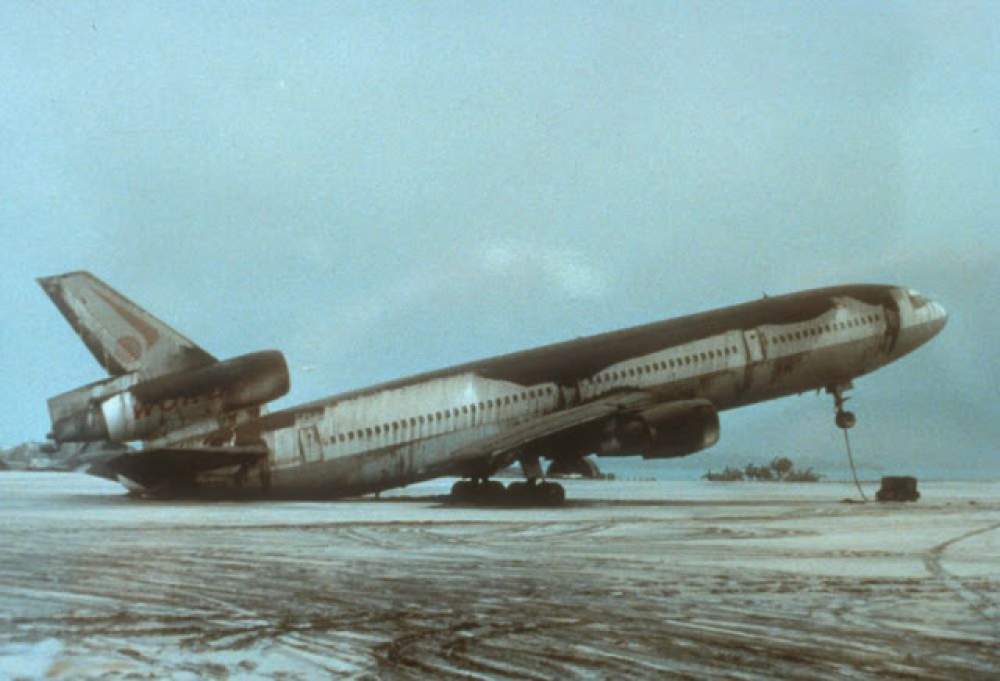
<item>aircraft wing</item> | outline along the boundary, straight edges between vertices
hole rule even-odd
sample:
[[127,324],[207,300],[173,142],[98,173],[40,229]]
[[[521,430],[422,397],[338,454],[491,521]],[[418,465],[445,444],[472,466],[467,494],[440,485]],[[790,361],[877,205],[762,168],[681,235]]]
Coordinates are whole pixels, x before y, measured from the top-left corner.
[[556,434],[621,413],[652,405],[656,402],[655,397],[647,392],[633,391],[613,395],[566,410],[534,419],[497,435],[480,440],[456,451],[455,460],[461,462],[488,462],[489,470],[497,470],[512,463],[522,451],[533,443]]
[[192,448],[166,447],[133,451],[122,454],[98,465],[90,472],[116,481],[121,477],[145,487],[151,487],[163,482],[192,480],[198,473],[257,461],[261,457],[268,455],[264,446],[229,446]]

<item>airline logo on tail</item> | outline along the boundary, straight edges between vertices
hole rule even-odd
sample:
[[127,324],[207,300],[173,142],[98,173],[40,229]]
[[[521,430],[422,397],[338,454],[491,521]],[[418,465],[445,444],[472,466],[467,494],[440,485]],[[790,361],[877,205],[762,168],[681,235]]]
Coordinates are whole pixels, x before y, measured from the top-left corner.
[[72,272],[39,279],[40,284],[101,365],[112,375],[117,376],[130,373],[137,373],[146,378],[209,365],[217,360],[187,338],[88,272]]
[[[118,304],[111,298],[92,288],[93,292],[99,297],[142,336],[146,343],[146,347],[152,348],[156,343],[159,337],[158,332],[139,317],[129,312],[127,308]],[[117,345],[132,361],[138,361],[143,353],[143,346],[134,335],[125,335],[118,338]]]

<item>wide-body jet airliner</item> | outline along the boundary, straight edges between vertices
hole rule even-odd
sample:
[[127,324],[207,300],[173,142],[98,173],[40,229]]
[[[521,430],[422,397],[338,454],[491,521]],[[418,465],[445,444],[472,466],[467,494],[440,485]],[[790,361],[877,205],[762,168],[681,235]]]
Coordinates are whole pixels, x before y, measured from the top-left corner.
[[[137,494],[182,495],[227,492],[264,496],[330,498],[368,494],[440,476],[458,476],[451,495],[462,500],[509,498],[556,505],[564,499],[563,487],[546,479],[540,460],[550,460],[549,472],[581,470],[587,455],[615,456],[640,455],[648,459],[683,457],[712,446],[719,440],[719,411],[815,389],[826,389],[834,398],[837,426],[851,428],[855,416],[844,408],[844,392],[853,380],[907,354],[934,337],[947,322],[944,307],[911,289],[886,285],[844,285],[783,295],[455,366],[341,394],[267,414],[264,405],[289,391],[289,373],[281,352],[270,350],[221,361],[86,271],[38,279],[44,289],[110,377],[48,399],[55,441],[137,442],[141,447],[91,468],[91,472],[120,482]],[[490,477],[518,461],[526,479],[504,486]]]

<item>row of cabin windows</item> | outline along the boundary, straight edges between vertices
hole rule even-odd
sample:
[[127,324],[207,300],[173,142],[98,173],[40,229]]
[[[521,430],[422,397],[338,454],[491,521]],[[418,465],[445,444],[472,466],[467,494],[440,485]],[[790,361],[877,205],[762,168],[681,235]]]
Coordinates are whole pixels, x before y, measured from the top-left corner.
[[428,414],[406,418],[391,422],[337,434],[330,441],[344,442],[380,435],[384,433],[396,432],[408,428],[414,428],[425,423],[439,422],[452,418],[457,418],[461,415],[476,414],[491,409],[554,394],[554,389],[549,386],[544,388],[532,389],[518,394],[508,395],[501,398],[489,399],[482,402],[469,404]]
[[[728,346],[720,349],[713,349],[684,356],[680,358],[664,360],[641,366],[618,371],[613,371],[600,374],[594,378],[594,383],[610,382],[680,367],[737,354],[738,350],[736,346]],[[477,412],[477,403],[456,408],[396,421],[390,423],[337,434],[336,441],[343,442],[392,432],[426,423],[437,422],[453,417]],[[771,342],[787,342],[817,335],[878,322],[880,315],[868,315],[845,322],[838,322],[791,333],[771,337]],[[515,404],[522,400],[532,399],[555,392],[552,387],[541,388],[478,403],[478,411]]]
[[735,354],[739,351],[736,346],[729,346],[719,349],[711,349],[703,352],[690,354],[680,358],[660,361],[638,367],[598,374],[592,381],[597,384],[630,378],[668,369],[716,359]]
[[880,319],[880,315],[874,314],[860,317],[846,321],[836,322],[815,327],[792,333],[773,336],[770,339],[772,343],[789,342],[836,331],[859,327],[864,325],[877,323]]

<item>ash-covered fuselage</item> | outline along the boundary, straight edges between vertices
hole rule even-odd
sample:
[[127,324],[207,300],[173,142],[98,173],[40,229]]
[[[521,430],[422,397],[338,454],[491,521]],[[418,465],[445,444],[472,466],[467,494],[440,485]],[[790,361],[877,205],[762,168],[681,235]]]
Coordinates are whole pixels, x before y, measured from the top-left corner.
[[[467,477],[482,483],[499,469],[519,460],[529,480],[540,478],[539,457],[568,463],[592,453],[608,456],[640,454],[647,458],[678,458],[712,446],[719,439],[719,411],[822,387],[838,391],[855,379],[914,350],[938,333],[948,318],[942,306],[909,289],[880,285],[847,285],[766,298],[740,305],[525,351],[411,377],[261,416],[248,415],[247,408],[267,401],[281,386],[274,358],[265,371],[246,374],[262,377],[264,387],[243,400],[193,420],[201,426],[146,425],[146,449],[120,457],[98,473],[116,477],[132,487],[163,491],[233,488],[270,495],[332,497],[374,492],[439,476]],[[113,407],[126,409],[124,394],[158,394],[140,381],[102,401],[106,424]],[[174,377],[154,385],[185,385],[184,371],[207,371],[202,367],[169,372]],[[48,292],[79,289],[79,281],[59,289],[51,278],[42,281]]]

